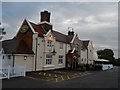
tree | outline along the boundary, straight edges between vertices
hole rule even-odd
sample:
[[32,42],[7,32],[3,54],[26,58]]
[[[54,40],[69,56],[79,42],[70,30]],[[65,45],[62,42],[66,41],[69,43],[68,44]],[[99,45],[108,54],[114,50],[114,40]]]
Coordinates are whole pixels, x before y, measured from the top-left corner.
[[103,50],[98,50],[97,52],[99,60],[100,59],[104,59],[111,60],[109,61],[113,63],[113,60],[115,60],[114,55],[114,53],[112,49],[105,49]]
[[120,66],[120,58],[116,59],[115,60],[115,64],[116,66]]

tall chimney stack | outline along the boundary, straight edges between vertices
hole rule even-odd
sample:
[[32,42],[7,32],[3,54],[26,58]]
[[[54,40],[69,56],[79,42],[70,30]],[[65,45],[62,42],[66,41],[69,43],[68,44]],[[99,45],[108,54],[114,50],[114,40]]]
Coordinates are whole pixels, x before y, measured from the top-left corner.
[[41,22],[46,21],[46,22],[50,22],[50,15],[51,13],[45,10],[46,11],[41,12]]

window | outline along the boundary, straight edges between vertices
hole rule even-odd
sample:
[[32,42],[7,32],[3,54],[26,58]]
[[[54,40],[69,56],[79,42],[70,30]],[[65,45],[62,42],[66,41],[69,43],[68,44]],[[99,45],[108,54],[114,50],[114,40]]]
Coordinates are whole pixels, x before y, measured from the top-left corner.
[[50,47],[52,46],[52,41],[50,40],[47,41],[47,46]]
[[59,59],[58,63],[61,64],[63,63],[63,55],[59,55],[59,58],[58,61]]
[[8,59],[11,59],[11,55],[8,55]]
[[60,42],[60,49],[63,49],[63,43]]
[[3,58],[4,60],[4,55]]
[[46,55],[46,64],[49,64],[47,65],[52,64],[52,55]]
[[82,60],[83,62],[83,57]]

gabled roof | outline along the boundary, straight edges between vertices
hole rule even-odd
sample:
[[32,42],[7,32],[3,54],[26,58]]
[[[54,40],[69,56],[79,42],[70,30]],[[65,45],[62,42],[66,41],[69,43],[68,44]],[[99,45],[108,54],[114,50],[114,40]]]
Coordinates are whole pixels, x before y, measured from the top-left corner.
[[67,35],[63,34],[59,32],[55,31],[52,30],[52,32],[56,39],[56,41],[67,43],[69,43],[68,39],[66,38],[68,38]]
[[[52,30],[52,32],[54,36],[56,39],[56,41],[67,43],[70,43],[72,40],[74,36],[72,35],[66,35],[54,30]],[[47,32],[44,27],[40,24],[38,24],[38,25],[31,22],[30,23],[34,29],[36,33],[37,31],[38,33],[39,38],[40,37],[44,37],[44,34],[48,33]]]
[[90,40],[85,40],[83,41],[82,39],[82,47],[83,49],[87,49],[87,48],[89,44]]
[[16,39],[12,39],[8,40],[2,41],[2,47],[4,51],[6,54],[10,54],[14,52],[15,52],[15,50],[18,45],[20,41]]
[[74,36],[72,35],[67,35],[67,39],[69,43],[71,42]]
[[[17,39],[15,36],[13,39],[2,41],[2,47],[6,55],[7,54],[34,54],[34,52],[30,49],[32,48],[29,48],[25,41],[22,39]],[[65,43],[70,43],[72,40],[74,36],[72,35],[66,35],[56,31],[52,30],[51,30],[53,34],[56,39],[56,41],[62,42]],[[33,30],[31,31],[38,32],[38,36],[40,37],[44,37],[44,34],[48,33],[47,32],[43,26],[39,24],[38,25],[34,23],[30,22],[26,20],[27,22],[28,24],[29,22],[29,27],[30,25]]]
[[2,47],[6,55],[7,54],[34,54],[32,50],[30,50],[25,42],[21,40],[19,40],[15,38],[12,39],[3,41],[2,42]]
[[36,33],[37,32],[38,32],[38,36],[40,37],[44,37],[43,36],[46,32],[43,27],[40,26],[42,25],[37,25],[31,22],[30,23],[34,29]]

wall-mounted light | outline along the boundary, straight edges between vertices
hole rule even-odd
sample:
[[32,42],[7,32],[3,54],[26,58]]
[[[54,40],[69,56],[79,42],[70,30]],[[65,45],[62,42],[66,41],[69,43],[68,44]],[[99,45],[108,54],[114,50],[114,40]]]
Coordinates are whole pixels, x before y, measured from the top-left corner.
[[27,56],[24,56],[24,60],[28,59],[27,58]]
[[53,40],[53,36],[51,35],[49,35],[48,40]]

